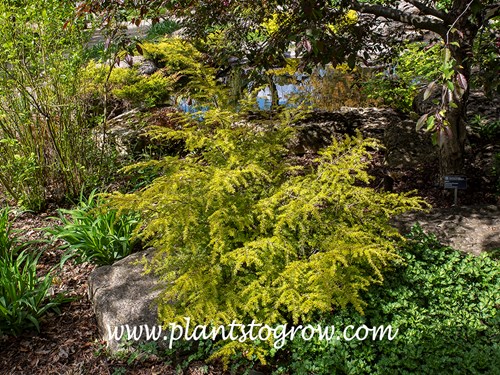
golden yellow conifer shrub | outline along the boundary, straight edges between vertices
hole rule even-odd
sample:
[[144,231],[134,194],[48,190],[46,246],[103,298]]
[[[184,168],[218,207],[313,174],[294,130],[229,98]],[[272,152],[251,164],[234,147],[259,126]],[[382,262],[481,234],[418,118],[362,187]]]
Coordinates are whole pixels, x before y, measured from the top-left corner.
[[[128,169],[143,168],[147,163],[162,172],[148,187],[131,194],[113,194],[113,206],[125,210],[138,210],[142,216],[142,230],[136,234],[156,249],[156,255],[146,268],[157,275],[166,285],[158,301],[162,323],[184,322],[184,317],[189,317],[192,324],[230,324],[233,320],[243,323],[252,321],[272,325],[286,322],[293,324],[308,322],[315,314],[351,304],[361,311],[364,306],[359,293],[371,284],[382,281],[382,273],[388,262],[397,258],[396,249],[402,238],[389,223],[390,217],[411,210],[420,209],[425,205],[421,198],[375,190],[367,185],[371,179],[366,170],[370,157],[369,149],[380,147],[375,140],[352,137],[336,140],[319,155],[312,166],[297,165],[291,162],[287,146],[294,135],[292,123],[300,111],[293,109],[285,110],[278,124],[243,121],[238,123],[239,115],[219,109],[212,109],[203,113],[203,121],[187,118],[181,130],[155,129],[154,136],[185,139],[188,154],[184,157],[170,157],[133,166]],[[222,345],[218,355],[229,356],[246,344],[232,342]],[[247,348],[246,353],[264,359],[265,351],[255,352]]]

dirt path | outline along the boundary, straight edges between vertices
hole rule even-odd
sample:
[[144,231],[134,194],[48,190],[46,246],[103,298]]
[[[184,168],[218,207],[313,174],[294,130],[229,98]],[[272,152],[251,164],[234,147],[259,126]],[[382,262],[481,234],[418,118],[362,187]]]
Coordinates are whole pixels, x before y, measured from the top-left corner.
[[485,251],[490,251],[500,249],[500,207],[492,205],[482,205],[480,206],[469,206],[433,209],[430,213],[413,213],[402,215],[395,220],[395,225],[404,232],[408,232],[414,223],[419,222],[425,232],[436,234],[437,238],[444,244],[463,251],[477,255]]

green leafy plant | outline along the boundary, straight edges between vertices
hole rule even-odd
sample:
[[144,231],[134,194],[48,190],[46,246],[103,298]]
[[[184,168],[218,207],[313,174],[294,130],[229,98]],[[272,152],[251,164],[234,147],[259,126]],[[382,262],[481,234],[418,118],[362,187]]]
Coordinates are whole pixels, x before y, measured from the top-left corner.
[[[200,122],[188,117],[182,130],[157,129],[154,136],[183,139],[190,154],[184,158],[168,157],[161,160],[142,163],[126,168],[131,170],[153,164],[162,168],[162,175],[145,188],[132,194],[113,194],[110,201],[113,207],[124,210],[137,209],[143,219],[139,236],[158,251],[147,267],[170,285],[159,298],[160,319],[165,322],[183,321],[183,317],[189,316],[195,324],[215,324],[254,320],[269,324],[286,321],[304,321],[320,311],[329,311],[335,306],[355,305],[360,311],[364,305],[358,293],[369,285],[382,280],[382,272],[389,260],[397,258],[395,247],[401,237],[389,224],[390,217],[408,210],[421,208],[423,203],[419,198],[376,191],[366,186],[370,179],[365,169],[370,157],[368,149],[378,147],[376,142],[358,137],[334,140],[332,145],[323,151],[312,167],[293,165],[287,157],[287,146],[293,136],[293,131],[289,124],[301,117],[301,108],[283,110],[280,121],[273,124],[245,123],[238,125],[239,115],[219,109],[210,109],[203,113],[204,120]],[[227,357],[240,350],[239,343],[233,342],[222,347],[219,354]],[[264,360],[265,348],[260,352],[247,351],[248,355]]]
[[500,262],[487,255],[473,256],[442,246],[433,235],[427,235],[416,225],[409,236],[409,240],[402,248],[400,254],[404,261],[393,264],[393,271],[386,273],[384,284],[370,288],[365,295],[367,306],[362,316],[352,308],[324,315],[313,322],[341,330],[349,325],[359,326],[364,324],[369,327],[390,325],[399,330],[394,340],[336,341],[329,342],[316,340],[305,341],[298,337],[283,348],[275,363],[276,373],[361,374],[417,373],[422,374],[459,374],[465,371],[472,374],[495,373],[500,365],[498,338],[500,334],[500,323],[498,314],[500,282]]
[[179,38],[167,38],[158,43],[144,42],[137,46],[146,59],[151,60],[161,69],[150,76],[140,75],[136,67],[128,68],[114,68],[110,70],[109,66],[101,65],[91,61],[82,72],[85,82],[83,86],[83,90],[88,102],[92,104],[94,112],[100,113],[106,102],[110,108],[115,107],[119,109],[141,106],[156,106],[171,102],[175,104],[177,100],[195,101],[217,106],[224,104],[227,100],[227,90],[216,79],[216,70],[206,64],[204,56],[191,44]]
[[88,101],[94,105],[93,110],[98,113],[103,108],[105,83],[107,81],[109,96],[107,100],[111,108],[113,103],[119,108],[118,102],[122,102],[121,106],[125,108],[145,106],[151,107],[166,103],[170,97],[174,80],[167,77],[161,71],[149,76],[139,74],[136,67],[130,68],[113,68],[109,73],[109,67],[90,62],[85,68],[82,73],[85,78],[85,82],[83,89]]
[[127,369],[123,367],[119,367],[114,369],[112,374],[115,375],[125,375],[127,373]]
[[500,20],[497,18],[490,21],[488,27],[482,28],[479,33],[479,37],[475,40],[473,48],[474,56],[473,64],[479,69],[478,73],[473,76],[473,84],[477,87],[482,87],[487,95],[491,95],[500,92],[500,82],[498,74],[498,67],[500,64],[500,57],[498,53],[498,33],[500,30]]
[[8,138],[0,139],[0,152],[5,158],[4,162],[0,167],[0,182],[10,196],[14,198],[20,206],[35,208],[43,206],[44,188],[37,183],[40,176],[40,165],[38,164],[36,156],[34,152],[28,153],[24,152],[22,144],[16,139]]
[[136,243],[132,238],[132,234],[138,223],[138,216],[132,213],[126,214],[118,214],[117,210],[107,208],[102,200],[98,198],[94,189],[87,199],[81,197],[78,207],[70,210],[64,209],[59,210],[61,225],[46,229],[54,238],[62,240],[66,243],[60,247],[67,250],[62,262],[75,256],[78,262],[89,262],[99,265],[106,265],[123,258],[131,253]]
[[4,140],[0,147],[0,186],[19,203],[31,210],[40,210],[48,200],[57,201],[77,196],[83,185],[91,185],[110,170],[102,168],[102,158],[89,130],[85,103],[81,96],[80,88],[81,84],[80,67],[83,62],[82,50],[89,34],[81,28],[79,22],[63,24],[74,16],[74,8],[71,2],[36,0],[32,1],[0,2],[0,39],[2,43],[0,54],[0,139]]
[[99,42],[95,44],[92,44],[94,45],[88,47],[84,52],[84,59],[87,60],[92,61],[92,60],[96,61],[100,61],[105,54],[106,49],[105,46],[104,42]]
[[42,252],[34,252],[27,248],[26,244],[21,244],[13,238],[14,234],[9,218],[9,208],[2,208],[0,212],[0,333],[9,334],[17,334],[26,329],[33,328],[40,331],[40,319],[47,312],[51,310],[59,312],[58,306],[69,300],[62,294],[53,297],[48,297],[53,278],[52,271],[43,276],[37,275],[37,264]]
[[180,38],[167,38],[158,43],[142,43],[141,47],[144,57],[153,61],[160,66],[166,75],[175,81],[174,89],[179,99],[186,99],[195,100],[200,103],[208,103],[213,106],[220,106],[226,102],[227,98],[226,90],[217,82],[216,75],[216,70],[206,64],[206,59],[200,51],[192,44]]
[[167,19],[154,24],[148,29],[145,40],[155,42],[153,41],[157,41],[179,29],[181,29],[179,23],[173,20]]
[[145,104],[150,107],[166,103],[170,96],[173,82],[164,76],[160,71],[150,76],[138,76],[137,82],[123,87],[114,89],[113,93],[118,99],[122,99],[132,103],[141,104]]
[[402,47],[400,53],[390,61],[388,70],[378,73],[363,85],[363,90],[368,97],[373,99],[382,100],[384,104],[391,106],[409,113],[412,109],[412,103],[419,90],[431,81],[437,78],[440,73],[440,59],[442,47],[439,44],[427,49],[423,47],[421,43],[412,43]]
[[500,139],[500,120],[494,120],[488,121],[484,119],[479,115],[475,115],[469,122],[469,124],[473,131],[486,140],[491,141],[496,139]]

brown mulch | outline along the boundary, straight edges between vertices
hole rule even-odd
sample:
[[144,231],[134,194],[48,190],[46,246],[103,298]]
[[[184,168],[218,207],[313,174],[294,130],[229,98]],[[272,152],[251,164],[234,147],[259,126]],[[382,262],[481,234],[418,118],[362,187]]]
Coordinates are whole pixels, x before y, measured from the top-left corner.
[[[11,336],[0,337],[0,375],[10,375],[63,374],[67,375],[86,374],[108,375],[115,374],[178,374],[176,368],[155,355],[142,356],[128,364],[128,358],[109,358],[106,354],[105,346],[100,338],[94,313],[87,295],[87,279],[95,266],[87,264],[76,265],[71,261],[67,261],[62,269],[56,267],[53,290],[55,294],[63,292],[74,300],[63,305],[59,314],[51,312],[42,319],[39,333],[33,330],[24,332],[17,337]],[[56,216],[54,211],[37,215],[25,212],[14,218],[14,227],[19,230],[23,240],[32,241],[43,239],[44,233],[35,229],[54,225],[54,221],[49,220],[49,216]],[[47,244],[39,243],[32,245],[34,250],[43,248],[44,252],[39,262],[39,274],[43,275],[52,267],[57,266],[64,251],[57,249],[58,243]],[[223,374],[220,366],[210,366],[195,362],[183,373],[192,375],[205,374]]]

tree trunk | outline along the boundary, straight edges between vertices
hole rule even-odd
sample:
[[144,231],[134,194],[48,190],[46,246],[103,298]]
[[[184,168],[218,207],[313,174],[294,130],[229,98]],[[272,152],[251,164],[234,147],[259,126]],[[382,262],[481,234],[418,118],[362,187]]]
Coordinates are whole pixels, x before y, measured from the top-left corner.
[[274,110],[279,104],[279,97],[276,85],[272,74],[268,74],[267,77],[270,90],[271,98],[271,108],[269,109]]
[[466,109],[468,98],[468,88],[464,94],[453,94],[453,101],[458,108],[449,108],[446,114],[445,118],[449,124],[449,131],[440,145],[439,150],[440,173],[441,177],[448,175],[464,174],[465,159],[466,123],[465,119],[466,113]]
[[[443,94],[442,102],[448,104],[445,117],[449,128],[440,134],[438,133],[438,141],[440,136],[444,137],[439,144],[440,177],[442,178],[446,175],[456,175],[465,173],[465,155],[466,127],[466,113],[469,94],[470,73],[471,43],[465,43],[460,47],[451,47],[452,56],[458,66],[458,70],[453,79],[453,91],[446,88]],[[450,101],[454,104],[449,105]]]

